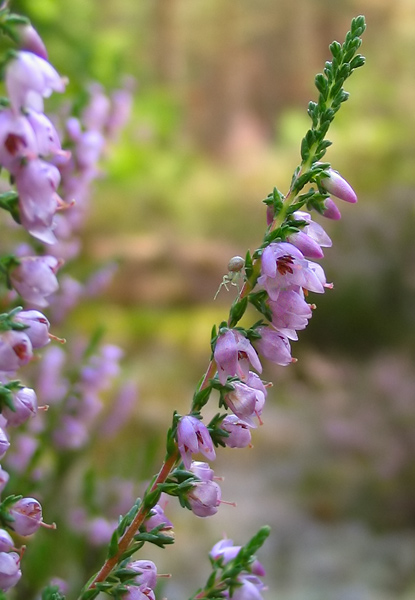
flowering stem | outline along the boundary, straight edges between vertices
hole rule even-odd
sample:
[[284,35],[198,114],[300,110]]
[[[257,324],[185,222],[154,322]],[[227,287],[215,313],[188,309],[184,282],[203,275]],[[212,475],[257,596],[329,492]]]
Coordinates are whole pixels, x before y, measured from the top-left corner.
[[[104,582],[113,569],[122,559],[122,555],[126,552],[130,545],[139,528],[147,517],[152,508],[142,503],[141,507],[121,538],[119,540],[117,553],[106,560],[102,567],[92,581],[90,581],[88,586],[80,595],[79,600],[83,598],[85,593],[89,590],[93,590],[98,582]],[[159,484],[164,483],[175,466],[179,458],[179,452],[177,450],[167,458],[163,464],[156,478],[147,491],[149,495],[158,488]]]

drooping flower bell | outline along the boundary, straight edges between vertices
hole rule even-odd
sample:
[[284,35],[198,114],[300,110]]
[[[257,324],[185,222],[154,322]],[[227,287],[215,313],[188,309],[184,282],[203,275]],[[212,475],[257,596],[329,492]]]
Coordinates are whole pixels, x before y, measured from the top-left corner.
[[229,329],[222,333],[218,336],[214,352],[214,357],[217,367],[219,380],[222,384],[226,383],[227,378],[236,376],[244,381],[248,376],[250,363],[258,372],[262,372],[262,366],[255,350],[250,342],[240,331],[233,329]]
[[178,447],[184,464],[186,469],[190,469],[192,454],[200,451],[208,460],[214,460],[216,456],[214,446],[211,437],[207,428],[200,420],[195,417],[187,415],[181,418],[178,424],[177,431],[177,435]]

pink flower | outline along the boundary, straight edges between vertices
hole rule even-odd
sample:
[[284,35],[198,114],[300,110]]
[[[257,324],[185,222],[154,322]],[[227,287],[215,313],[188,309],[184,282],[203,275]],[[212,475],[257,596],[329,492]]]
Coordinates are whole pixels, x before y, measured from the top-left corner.
[[33,53],[26,51],[20,51],[7,65],[6,69],[5,80],[6,87],[12,108],[18,114],[22,108],[31,108],[39,112],[43,112],[43,98],[51,96],[52,91],[63,92],[65,88],[65,81],[47,61]]
[[301,288],[295,289],[284,289],[279,292],[275,300],[270,300],[268,303],[272,313],[272,325],[278,330],[291,339],[298,339],[294,331],[305,329],[312,314],[311,306],[306,302]]
[[208,463],[199,461],[192,461],[190,468],[190,471],[196,475],[200,480],[205,481],[213,481],[214,473],[213,469],[211,469]]
[[217,513],[218,507],[220,505],[221,495],[221,491],[219,485],[212,481],[201,481],[195,483],[188,495],[188,500],[192,511],[196,516],[203,517],[211,516]]
[[30,361],[33,355],[32,349],[32,345],[28,336],[25,332],[21,331],[10,330],[0,334],[0,370],[7,373],[11,372],[13,373]]
[[[224,399],[227,405],[237,417],[252,427],[256,427],[256,425],[252,417],[260,415],[265,401],[266,393],[265,388],[260,390],[256,380],[252,378],[247,380],[255,385],[248,385],[248,383],[239,382],[237,381],[232,383],[234,389],[231,391],[225,394]],[[249,374],[259,378],[256,374]]]
[[306,260],[300,250],[291,244],[286,242],[272,243],[266,247],[262,255],[261,268],[262,275],[258,279],[258,284],[264,287],[272,300],[277,300],[280,290],[298,286],[313,292],[323,293],[326,282],[323,269],[316,263]]
[[20,556],[15,552],[5,553],[7,552],[0,552],[0,588],[2,591],[6,591],[17,584],[17,583],[21,577],[22,573],[20,569]]
[[237,330],[229,329],[224,333],[219,335],[216,344],[214,352],[214,358],[217,366],[219,379],[222,384],[226,383],[228,377],[232,377],[236,376],[243,380],[247,379],[250,363],[258,372],[262,372],[262,366],[255,350],[248,339],[242,333]]
[[191,463],[191,457],[193,453],[201,452],[207,459],[214,460],[216,456],[212,440],[208,430],[204,424],[197,418],[190,416],[185,416],[180,419],[177,429],[177,436],[178,446],[185,468],[189,470]]
[[286,366],[292,362],[291,350],[289,342],[286,336],[279,332],[269,327],[259,327],[256,331],[261,335],[261,339],[257,340],[255,343],[258,350],[261,355],[268,360],[282,366]]
[[51,256],[44,255],[35,257],[23,257],[19,258],[20,264],[10,272],[10,279],[13,287],[22,297],[25,301],[40,307],[44,307],[48,305],[47,297],[57,291],[59,285],[56,277],[56,273],[60,265],[59,260]]
[[49,331],[50,324],[46,317],[40,312],[36,310],[19,311],[14,320],[27,326],[24,332],[29,338],[33,348],[37,349],[45,346],[50,342]]
[[56,167],[40,159],[34,159],[23,163],[15,173],[16,186],[19,196],[19,207],[21,222],[24,228],[32,235],[46,244],[53,244],[57,241],[53,231],[53,218],[58,207],[59,196],[56,192],[60,179],[59,171]]
[[147,588],[154,589],[156,585],[157,581],[157,568],[154,562],[147,560],[138,560],[127,564],[127,568],[132,570],[138,573],[136,577],[134,577],[134,582],[139,584],[139,587],[143,588]]
[[30,535],[37,531],[42,524],[42,508],[39,502],[33,498],[22,498],[15,503],[9,510],[10,516],[14,519],[10,526],[18,535],[26,536]]
[[221,425],[221,429],[222,429],[229,433],[229,437],[223,438],[225,445],[231,448],[243,448],[249,446],[251,442],[251,433],[249,427],[245,422],[241,420],[235,415],[226,416]]
[[11,109],[0,110],[0,164],[14,174],[16,170],[20,165],[23,158],[32,157],[37,156],[37,142],[35,134],[27,119],[23,115],[15,114]]
[[19,426],[31,417],[35,416],[37,411],[37,398],[33,389],[23,387],[14,393],[13,402],[15,410],[13,411],[7,406],[3,407],[2,414],[7,420],[7,426]]

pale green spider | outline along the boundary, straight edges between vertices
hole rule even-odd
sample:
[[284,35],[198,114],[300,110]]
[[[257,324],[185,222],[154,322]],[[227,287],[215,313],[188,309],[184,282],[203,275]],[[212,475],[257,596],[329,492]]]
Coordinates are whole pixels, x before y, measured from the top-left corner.
[[235,286],[239,290],[239,282],[242,276],[242,270],[244,267],[245,263],[244,259],[240,256],[235,256],[230,259],[228,266],[228,274],[224,275],[221,283],[215,295],[215,300],[223,286],[229,292],[228,284]]

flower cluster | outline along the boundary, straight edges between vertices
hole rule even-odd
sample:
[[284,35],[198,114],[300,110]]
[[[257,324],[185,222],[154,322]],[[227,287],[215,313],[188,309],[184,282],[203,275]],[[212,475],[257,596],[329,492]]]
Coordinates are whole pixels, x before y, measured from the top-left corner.
[[[40,443],[43,435],[49,437],[59,453],[79,449],[87,443],[92,432],[101,425],[113,436],[129,416],[136,394],[135,386],[126,381],[108,414],[98,423],[97,418],[102,408],[102,394],[111,387],[119,372],[120,348],[111,345],[93,346],[74,342],[72,356],[56,345],[44,348],[53,339],[64,342],[49,333],[50,322],[40,310],[51,305],[51,320],[59,322],[80,299],[100,293],[109,282],[115,266],[110,264],[91,276],[84,285],[65,275],[60,286],[56,274],[64,262],[75,257],[81,248],[77,237],[84,223],[93,180],[101,174],[99,163],[109,142],[116,139],[129,116],[132,85],[129,81],[109,99],[97,85],[91,88],[88,101],[78,121],[67,112],[61,115],[61,126],[58,118],[50,119],[44,112],[44,100],[54,92],[63,92],[67,83],[48,61],[47,51],[39,35],[26,19],[10,14],[4,2],[0,8],[0,29],[19,45],[19,51],[11,50],[4,71],[4,81],[8,99],[3,99],[0,115],[0,166],[9,172],[10,184],[16,188],[0,194],[0,204],[35,240],[37,249],[46,246],[40,255],[35,255],[30,244],[19,245],[13,254],[0,258],[0,276],[11,291],[3,303],[15,301],[19,295],[29,309],[16,308],[0,316],[0,458],[5,457],[7,471],[0,468],[0,492],[9,481],[9,469],[25,488],[53,467],[43,465],[42,457],[47,449]],[[10,496],[0,503],[0,522],[21,536],[32,535],[43,522],[41,505],[36,499]],[[6,590],[15,585],[21,576],[20,561],[22,553],[4,543],[0,549],[0,590]],[[36,392],[16,379],[18,370],[31,362],[38,350],[45,348],[43,359],[39,364]],[[108,522],[107,534],[102,535],[102,525],[89,518],[83,531],[92,541],[101,535],[101,543],[107,543],[117,521]],[[135,499],[129,492],[121,502],[122,487],[119,483],[119,512],[125,512]],[[10,432],[26,422],[25,431]],[[46,406],[38,407],[38,397]],[[51,407],[48,416],[43,411]]]
[[[294,210],[284,220],[289,224],[288,235],[280,227],[280,236],[276,236],[256,253],[256,273],[252,283],[246,276],[245,285],[234,305],[244,302],[244,295],[261,313],[263,318],[249,330],[233,325],[232,311],[228,323],[221,323],[218,334],[212,339],[213,359],[209,371],[210,381],[206,376],[198,394],[203,393],[204,384],[208,394],[215,388],[220,391],[220,404],[230,411],[206,426],[196,405],[194,412],[179,419],[177,427],[177,444],[184,467],[198,477],[187,496],[189,508],[198,516],[206,517],[215,514],[221,501],[220,487],[213,480],[213,471],[207,466],[202,470],[193,466],[192,456],[200,452],[207,460],[215,460],[215,445],[241,448],[251,445],[251,429],[262,423],[261,417],[266,399],[268,384],[259,377],[262,372],[261,357],[279,365],[285,366],[296,361],[292,358],[290,342],[298,339],[298,331],[305,329],[316,305],[308,303],[309,293],[322,293],[333,286],[327,282],[323,268],[313,260],[324,256],[322,248],[330,247],[332,242],[322,227],[312,219],[310,213],[303,210]],[[321,174],[321,184],[334,195],[349,202],[356,202],[356,196],[348,183],[337,173],[329,169]],[[269,231],[273,231],[278,214],[274,212],[274,218],[269,223]],[[325,204],[329,198],[324,197]]]

